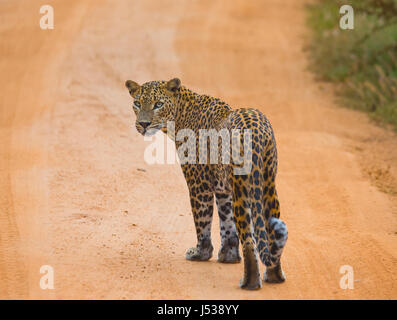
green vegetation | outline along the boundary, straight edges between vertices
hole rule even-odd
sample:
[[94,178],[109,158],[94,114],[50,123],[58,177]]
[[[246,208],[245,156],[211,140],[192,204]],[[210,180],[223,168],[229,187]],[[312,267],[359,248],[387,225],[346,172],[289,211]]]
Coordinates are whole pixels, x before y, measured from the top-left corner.
[[[312,31],[312,37],[309,49],[311,56],[311,68],[321,80],[330,81],[337,84],[338,99],[341,104],[356,109],[367,111],[372,118],[382,123],[390,123],[397,131],[397,0],[355,0],[357,1],[322,0],[308,6],[307,23]],[[346,3],[354,8],[354,30],[342,30],[339,26],[339,21],[342,16],[339,12],[339,8]]]

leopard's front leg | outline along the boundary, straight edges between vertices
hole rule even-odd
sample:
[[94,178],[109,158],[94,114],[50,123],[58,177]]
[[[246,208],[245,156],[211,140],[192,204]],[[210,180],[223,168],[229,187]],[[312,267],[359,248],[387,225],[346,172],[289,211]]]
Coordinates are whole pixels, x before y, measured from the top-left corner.
[[220,221],[221,248],[218,254],[218,261],[224,263],[237,263],[241,261],[239,249],[239,237],[238,237],[234,220],[232,208],[232,196],[231,192],[216,192],[216,200]]
[[191,248],[187,250],[186,255],[186,260],[199,261],[205,261],[209,260],[212,256],[213,251],[213,247],[211,241],[211,227],[213,211],[214,194],[207,191],[205,192],[196,192],[196,190],[192,188],[189,188],[190,198],[193,216],[197,235],[197,246]]

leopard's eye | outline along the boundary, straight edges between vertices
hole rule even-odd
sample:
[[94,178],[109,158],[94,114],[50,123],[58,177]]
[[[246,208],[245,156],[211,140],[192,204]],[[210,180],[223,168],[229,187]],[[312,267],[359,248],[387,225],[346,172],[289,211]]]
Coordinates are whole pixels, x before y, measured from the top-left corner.
[[156,109],[162,108],[161,107],[165,104],[163,102],[159,101],[157,102],[156,103],[153,109],[153,110]]
[[141,106],[140,102],[138,101],[134,101],[134,105],[136,108],[140,108]]

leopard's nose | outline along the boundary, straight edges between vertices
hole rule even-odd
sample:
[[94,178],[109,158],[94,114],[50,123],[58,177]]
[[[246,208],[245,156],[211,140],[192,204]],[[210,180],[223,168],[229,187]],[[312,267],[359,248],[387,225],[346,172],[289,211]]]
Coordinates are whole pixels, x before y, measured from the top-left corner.
[[152,123],[150,122],[139,122],[140,125],[145,129]]

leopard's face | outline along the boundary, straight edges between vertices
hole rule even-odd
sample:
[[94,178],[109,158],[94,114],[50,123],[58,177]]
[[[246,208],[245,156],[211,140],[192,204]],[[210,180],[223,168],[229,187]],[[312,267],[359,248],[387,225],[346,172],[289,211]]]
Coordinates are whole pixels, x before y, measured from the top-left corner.
[[137,131],[143,135],[152,135],[158,131],[156,130],[162,130],[165,134],[167,131],[167,121],[171,121],[175,119],[176,100],[179,88],[180,88],[180,80],[176,78],[167,82],[165,81],[156,81],[148,82],[140,86],[135,81],[127,80],[125,84],[134,100],[132,107],[136,115],[136,120],[135,124]]

